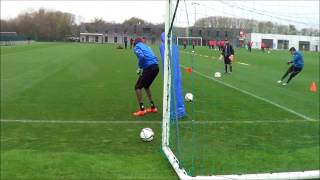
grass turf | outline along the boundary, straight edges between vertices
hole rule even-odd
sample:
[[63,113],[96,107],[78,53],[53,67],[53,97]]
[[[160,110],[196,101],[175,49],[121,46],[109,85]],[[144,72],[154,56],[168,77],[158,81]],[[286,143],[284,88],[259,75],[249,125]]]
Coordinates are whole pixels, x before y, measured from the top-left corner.
[[[70,121],[66,123],[27,123],[1,122],[1,179],[154,179],[176,179],[174,172],[160,151],[162,113],[137,118],[130,114],[138,108],[133,88],[137,77],[135,73],[137,61],[131,50],[116,50],[114,45],[53,43],[34,43],[36,44],[7,47],[1,47],[1,119],[49,120]],[[178,155],[188,171],[193,174],[217,174],[266,172],[313,169],[319,169],[317,158],[319,154],[319,94],[309,92],[311,82],[319,83],[319,54],[304,52],[306,67],[288,86],[282,87],[275,83],[287,69],[285,63],[290,57],[289,52],[273,51],[269,54],[256,51],[249,53],[243,50],[236,50],[236,61],[251,65],[234,64],[234,74],[221,77],[222,81],[293,110],[316,121],[307,121],[292,113],[228,87],[195,73],[191,74],[183,73],[185,92],[190,91],[195,95],[194,103],[186,104],[188,115],[183,121],[187,122],[192,118],[198,121],[238,121],[270,121],[270,123],[239,123],[200,125],[180,124],[180,142]],[[211,77],[215,71],[223,71],[223,64],[217,60],[218,52],[199,47],[192,63],[192,57],[181,50],[181,64],[185,66],[193,65],[195,70]],[[156,138],[152,143],[142,143],[137,135],[142,127],[150,127],[155,130]],[[161,113],[162,99],[161,73],[152,86],[155,100]],[[285,122],[287,120],[303,120],[290,123],[271,123],[271,121]],[[80,124],[70,122],[80,120],[93,122]],[[123,123],[96,123],[96,121],[110,121]],[[159,58],[158,48],[154,46],[154,50]],[[140,123],[127,123],[127,121],[140,121]]]

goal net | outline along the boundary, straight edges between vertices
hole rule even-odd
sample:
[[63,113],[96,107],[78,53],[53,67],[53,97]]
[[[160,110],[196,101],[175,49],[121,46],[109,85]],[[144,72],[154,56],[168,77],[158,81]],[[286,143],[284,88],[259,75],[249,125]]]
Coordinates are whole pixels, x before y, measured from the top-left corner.
[[[204,47],[197,47],[184,49],[181,45],[182,37],[201,37],[205,41],[213,39],[207,35],[214,34],[217,41],[228,37],[231,43],[236,44],[236,40],[230,39],[237,36],[235,28],[218,30],[210,25],[202,25],[196,22],[192,17],[208,17],[211,13],[209,9],[201,10],[202,5],[188,1],[176,0],[166,0],[167,5],[165,27],[165,44],[163,110],[162,137],[162,150],[180,179],[220,179],[250,179],[254,180],[263,179],[315,179],[320,178],[319,163],[319,121],[304,116],[265,98],[261,95],[257,95],[245,87],[238,87],[236,83],[240,81],[249,81],[253,78],[242,79],[234,74],[218,79],[214,77],[214,72],[220,72],[224,70],[223,62],[218,60],[221,53],[217,51],[212,51]],[[176,94],[177,85],[175,81],[177,69],[173,62],[180,62],[181,79],[183,96],[187,93],[192,93],[193,99],[184,100],[184,105],[186,114],[182,117],[177,115],[177,100],[182,98]],[[251,73],[246,70],[247,66],[234,64],[235,68],[250,76],[255,73],[260,73],[259,69],[253,69]],[[214,11],[221,11],[221,8],[210,9]],[[234,13],[234,17],[240,16]]]
[[203,44],[202,37],[177,37],[176,40],[176,44],[180,46],[183,46],[185,44],[189,46],[194,44],[196,46],[202,46]]

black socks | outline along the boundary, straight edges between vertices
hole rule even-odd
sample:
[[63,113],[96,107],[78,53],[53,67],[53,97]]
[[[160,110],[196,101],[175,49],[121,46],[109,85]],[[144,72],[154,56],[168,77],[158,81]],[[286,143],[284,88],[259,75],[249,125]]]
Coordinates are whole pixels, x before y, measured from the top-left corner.
[[[141,111],[145,110],[145,107],[143,103],[139,103],[140,109]],[[153,101],[150,101],[151,106],[152,110],[154,108],[156,108],[155,105]]]
[[152,101],[150,101],[151,107],[151,108],[155,108],[154,102]]
[[139,103],[140,109],[140,110],[144,111],[142,110],[145,110],[144,104],[143,103]]

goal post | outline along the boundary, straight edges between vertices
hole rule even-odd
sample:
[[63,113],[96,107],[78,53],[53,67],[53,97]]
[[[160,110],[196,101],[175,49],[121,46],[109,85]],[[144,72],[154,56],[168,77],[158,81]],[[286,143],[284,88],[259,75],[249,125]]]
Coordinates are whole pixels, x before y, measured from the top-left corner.
[[[320,178],[320,172],[318,169],[312,170],[305,170],[289,172],[281,172],[277,171],[273,172],[267,171],[267,174],[263,171],[256,173],[248,172],[244,170],[240,173],[218,173],[220,174],[207,173],[201,174],[201,168],[206,168],[210,169],[212,167],[204,167],[211,164],[205,162],[213,162],[217,160],[212,157],[220,158],[211,154],[202,158],[206,160],[200,165],[200,170],[194,170],[197,165],[199,166],[199,158],[196,157],[202,152],[201,156],[206,156],[205,152],[209,152],[213,149],[206,149],[198,152],[199,144],[204,148],[220,148],[214,144],[211,146],[206,145],[207,139],[200,137],[207,132],[205,132],[196,134],[195,126],[200,125],[210,130],[210,127],[218,128],[206,123],[206,121],[197,121],[196,117],[192,115],[194,111],[192,107],[188,108],[193,112],[189,112],[187,120],[185,119],[177,119],[173,114],[170,107],[174,106],[171,99],[175,99],[173,90],[172,75],[172,51],[173,43],[178,43],[182,39],[197,38],[201,41],[202,37],[176,37],[173,32],[177,10],[179,7],[179,0],[166,0],[165,31],[165,46],[163,86],[163,108],[162,131],[162,150],[164,154],[179,178],[182,180],[228,180],[232,179],[247,180],[276,180],[299,179],[316,179]],[[193,58],[195,58],[195,54],[193,50],[191,53],[184,53],[183,58],[191,58],[190,62],[187,66],[192,68],[192,71],[201,75],[201,73],[194,70]],[[232,153],[230,159],[224,160],[229,164],[235,163],[232,158]],[[189,81],[194,82],[198,80],[194,76]],[[199,98],[200,94],[199,93],[195,95],[195,99]],[[228,132],[226,131],[221,137],[225,137]],[[182,68],[186,68],[185,64],[179,66]],[[189,87],[196,88],[193,84]],[[213,142],[215,137],[210,137]],[[220,141],[224,141],[222,138]]]
[[177,45],[183,45],[184,41],[187,41],[188,43],[188,45],[192,45],[193,41],[194,42],[196,46],[202,46],[203,44],[203,42],[202,37],[177,37],[176,40],[177,41]]
[[170,98],[169,94],[170,90],[170,84],[172,83],[169,83],[170,79],[170,51],[168,50],[171,46],[172,42],[171,43],[172,32],[169,32],[169,28],[171,20],[170,21],[171,11],[170,11],[172,3],[169,1],[170,0],[166,1],[165,30],[165,47],[164,66],[163,72],[164,72],[163,93],[163,116],[162,137],[162,143],[163,151],[167,153],[166,148],[168,147],[169,143],[169,132],[170,128],[168,127],[170,122],[169,123],[170,109]]

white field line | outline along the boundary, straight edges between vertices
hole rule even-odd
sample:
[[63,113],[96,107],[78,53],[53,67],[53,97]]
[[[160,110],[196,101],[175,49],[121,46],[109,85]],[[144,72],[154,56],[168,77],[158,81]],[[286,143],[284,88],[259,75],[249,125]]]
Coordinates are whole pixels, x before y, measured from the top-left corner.
[[43,123],[47,124],[51,123],[56,124],[159,124],[162,122],[158,121],[139,121],[135,120],[129,121],[114,121],[96,120],[56,120],[48,120],[42,119],[38,120],[28,119],[1,119],[0,122],[11,123]]
[[[238,64],[248,66],[252,66],[249,64],[238,61],[235,62]],[[195,55],[199,55],[201,57],[210,58],[208,55],[194,54]],[[214,56],[211,56],[212,59],[216,59],[218,60],[220,59]],[[182,52],[188,54],[193,54],[190,52]]]
[[249,66],[251,65],[246,63],[240,62],[239,61],[237,62],[236,63],[247,66]]
[[[135,120],[131,121],[106,121],[102,120],[100,121],[80,120],[79,121],[75,120],[46,120],[20,119],[1,119],[0,122],[3,123],[24,123],[55,124],[160,124],[163,122],[159,121],[139,121]],[[266,123],[264,124],[271,123],[291,123],[320,122],[316,120],[308,121],[302,119],[298,119],[296,120],[245,120],[233,121],[235,120],[225,121],[191,121],[179,120],[179,124],[187,124],[191,123],[200,124],[234,124],[232,123],[239,124],[259,124]]]
[[283,123],[281,124],[288,123],[302,123],[311,122],[315,123],[316,122],[320,122],[320,121],[312,120],[314,121],[307,121],[302,119],[298,120],[291,120],[287,119],[289,120],[243,120],[245,121],[241,120],[237,121],[232,120],[228,121],[229,120],[221,121],[182,121],[178,123],[181,124],[188,124],[192,123],[197,124],[268,124],[272,123],[274,124]]
[[[229,84],[221,81],[209,76],[197,71],[193,70],[193,72],[203,77],[210,79],[223,85],[231,88],[238,91],[248,95],[265,102],[275,106],[286,111],[296,115],[306,120],[311,121],[317,121],[307,116],[297,112],[291,109],[274,102],[265,98],[261,97],[249,92],[236,87]],[[185,66],[181,65],[181,67],[186,68]]]

